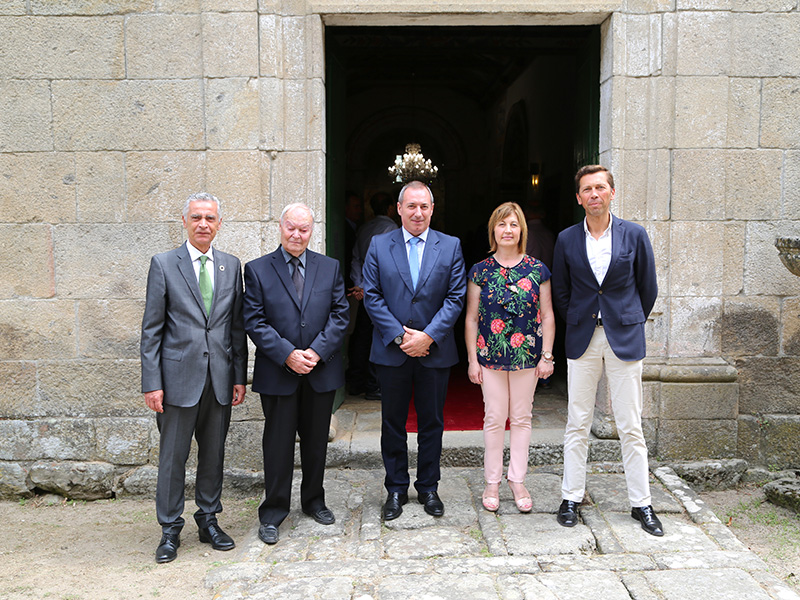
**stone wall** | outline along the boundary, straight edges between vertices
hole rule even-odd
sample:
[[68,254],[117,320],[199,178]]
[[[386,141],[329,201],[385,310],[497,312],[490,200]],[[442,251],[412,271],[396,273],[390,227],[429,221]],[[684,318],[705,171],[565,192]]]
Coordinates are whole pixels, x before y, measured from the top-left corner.
[[[0,494],[28,493],[33,486],[61,489],[49,465],[69,463],[69,472],[104,481],[146,481],[157,452],[155,424],[139,393],[138,339],[148,258],[183,241],[178,210],[189,191],[207,190],[223,199],[223,223],[217,246],[248,261],[277,246],[277,215],[285,203],[302,200],[314,207],[320,222],[311,247],[323,250],[325,130],[324,27],[345,24],[602,24],[600,157],[617,175],[616,213],[648,227],[657,255],[661,292],[649,329],[649,351],[656,363],[698,365],[690,378],[673,380],[664,366],[648,384],[651,407],[647,415],[656,456],[690,458],[733,456],[778,467],[800,466],[798,393],[800,389],[800,281],[781,267],[772,241],[778,235],[800,235],[800,20],[797,0],[603,0],[535,2],[507,0],[490,5],[474,0],[430,3],[409,0],[357,3],[341,0],[4,0],[0,6],[0,312]],[[259,407],[252,400],[234,412],[228,465],[244,473],[259,470]],[[702,378],[702,363],[717,360],[718,374]]]

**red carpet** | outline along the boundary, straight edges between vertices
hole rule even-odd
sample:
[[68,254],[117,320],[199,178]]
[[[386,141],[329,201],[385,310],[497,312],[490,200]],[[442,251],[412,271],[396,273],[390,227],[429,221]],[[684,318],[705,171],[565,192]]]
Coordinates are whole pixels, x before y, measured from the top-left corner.
[[[444,431],[469,431],[482,430],[484,411],[481,387],[470,382],[467,376],[465,367],[458,365],[451,370],[444,412]],[[407,432],[417,432],[417,417],[412,398],[409,410],[409,417],[407,423]]]

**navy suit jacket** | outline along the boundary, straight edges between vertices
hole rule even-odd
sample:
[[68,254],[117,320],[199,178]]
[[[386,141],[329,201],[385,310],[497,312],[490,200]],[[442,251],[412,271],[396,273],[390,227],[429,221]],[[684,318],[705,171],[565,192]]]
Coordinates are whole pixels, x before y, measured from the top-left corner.
[[298,298],[287,264],[279,247],[276,251],[249,262],[245,266],[244,318],[246,331],[256,347],[256,353],[252,388],[254,392],[273,395],[288,395],[294,393],[302,377],[288,371],[284,364],[292,350],[311,348],[320,356],[320,361],[307,377],[312,388],[318,393],[335,390],[344,384],[344,376],[341,349],[349,320],[349,306],[346,299],[343,278],[338,261],[306,249],[305,280],[302,299]]
[[577,359],[586,351],[595,329],[598,312],[601,312],[605,334],[617,358],[626,361],[642,360],[646,354],[645,323],[658,295],[654,256],[648,235],[642,226],[614,217],[612,221],[612,253],[610,265],[602,284],[598,283],[588,261],[583,221],[566,229],[559,234],[555,245],[551,283],[554,304],[566,322],[566,335],[565,342],[567,358]]
[[393,340],[404,332],[403,326],[423,331],[434,340],[428,356],[419,359],[423,366],[434,368],[450,367],[458,362],[457,348],[453,333],[453,327],[463,308],[466,288],[465,266],[459,240],[434,230],[429,230],[423,253],[417,287],[413,290],[402,228],[373,237],[363,265],[364,306],[374,326],[370,360],[378,365],[401,366],[408,357]]

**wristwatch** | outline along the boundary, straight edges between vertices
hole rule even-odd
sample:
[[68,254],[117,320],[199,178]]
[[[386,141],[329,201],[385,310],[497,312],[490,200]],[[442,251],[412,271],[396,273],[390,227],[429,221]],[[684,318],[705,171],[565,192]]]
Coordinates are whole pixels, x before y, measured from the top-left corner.
[[398,346],[402,344],[403,342],[403,340],[404,334],[400,334],[402,335],[398,335],[394,340],[394,344],[395,342]]
[[544,351],[542,354],[542,358],[545,362],[552,363],[554,362],[554,357],[551,351]]

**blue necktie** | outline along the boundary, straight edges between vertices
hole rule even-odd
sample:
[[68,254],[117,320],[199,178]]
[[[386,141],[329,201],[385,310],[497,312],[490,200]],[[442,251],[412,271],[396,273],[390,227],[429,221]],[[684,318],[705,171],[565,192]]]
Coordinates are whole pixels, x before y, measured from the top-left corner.
[[413,289],[416,289],[419,275],[419,257],[417,249],[417,245],[421,239],[417,237],[413,237],[409,239],[410,248],[409,255],[409,263]]

